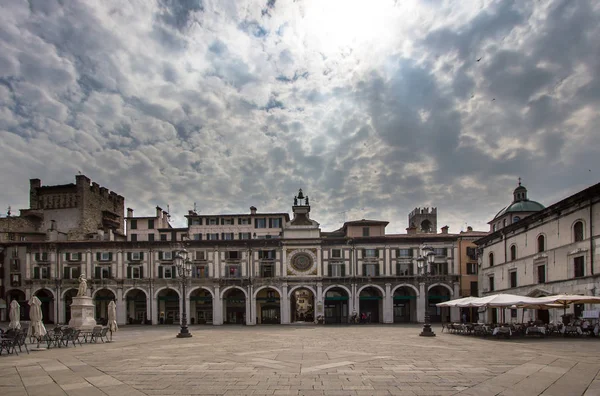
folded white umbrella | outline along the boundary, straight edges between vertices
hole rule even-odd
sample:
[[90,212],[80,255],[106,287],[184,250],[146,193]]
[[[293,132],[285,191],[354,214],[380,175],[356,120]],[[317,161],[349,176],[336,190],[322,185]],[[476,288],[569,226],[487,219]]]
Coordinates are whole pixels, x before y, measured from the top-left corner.
[[110,301],[109,305],[108,306],[108,327],[111,334],[111,342],[112,340],[112,333],[117,331],[118,327],[116,319],[116,305],[114,301]]
[[20,319],[20,307],[19,303],[15,300],[11,300],[13,301],[10,303],[9,318],[10,318],[9,329],[13,329],[17,330],[21,328]]
[[34,337],[38,338],[43,337],[47,333],[44,325],[42,321],[41,301],[35,296],[33,296],[28,303],[30,306],[30,325],[27,336],[30,337]]

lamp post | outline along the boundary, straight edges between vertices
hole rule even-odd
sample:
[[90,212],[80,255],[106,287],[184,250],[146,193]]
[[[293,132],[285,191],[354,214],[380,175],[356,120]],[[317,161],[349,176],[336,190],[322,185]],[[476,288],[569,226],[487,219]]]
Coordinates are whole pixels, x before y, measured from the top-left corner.
[[181,321],[181,326],[179,334],[177,334],[177,338],[185,338],[192,337],[192,335],[189,331],[187,325],[186,302],[186,284],[191,272],[191,261],[188,260],[188,251],[184,248],[175,253],[174,262],[176,268],[178,273],[178,278],[181,283],[182,287],[183,301],[182,300],[183,307]]
[[431,247],[425,246],[421,249],[421,255],[417,259],[418,268],[419,272],[419,279],[424,282],[425,286],[425,322],[422,331],[419,335],[422,336],[432,337],[436,336],[434,332],[431,329],[429,310],[428,303],[428,286],[430,279],[430,269],[435,260],[435,256]]

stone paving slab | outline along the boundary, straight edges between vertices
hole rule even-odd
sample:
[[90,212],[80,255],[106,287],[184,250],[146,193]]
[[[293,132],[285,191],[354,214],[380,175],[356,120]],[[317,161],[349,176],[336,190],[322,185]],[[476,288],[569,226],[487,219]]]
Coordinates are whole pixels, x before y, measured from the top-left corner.
[[370,395],[504,395],[586,395],[600,395],[600,340],[551,338],[502,340],[477,338],[437,332],[436,338],[419,338],[420,326],[323,326],[191,327],[194,337],[189,339],[176,339],[178,328],[174,326],[154,327],[125,327],[115,334],[115,343],[86,345],[75,348],[64,348],[0,357],[0,396],[32,395],[107,396],[180,395]]

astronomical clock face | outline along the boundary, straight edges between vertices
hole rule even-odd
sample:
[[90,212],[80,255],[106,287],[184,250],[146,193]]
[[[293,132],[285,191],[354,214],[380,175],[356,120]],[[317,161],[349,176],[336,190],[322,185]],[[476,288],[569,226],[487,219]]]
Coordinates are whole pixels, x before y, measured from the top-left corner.
[[288,259],[288,275],[316,275],[316,255],[313,249],[301,249],[290,252]]

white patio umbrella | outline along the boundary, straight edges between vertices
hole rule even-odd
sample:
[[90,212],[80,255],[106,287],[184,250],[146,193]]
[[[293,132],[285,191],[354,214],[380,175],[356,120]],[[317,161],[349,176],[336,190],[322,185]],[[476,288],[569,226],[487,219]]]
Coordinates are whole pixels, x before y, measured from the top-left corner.
[[9,329],[13,329],[17,330],[21,328],[20,319],[20,307],[19,303],[15,300],[11,300],[13,301],[10,303],[9,318],[10,318]]
[[441,307],[455,307],[460,306],[457,304],[464,304],[474,300],[478,298],[476,297],[465,297],[457,299],[453,300],[447,301],[441,303],[437,303],[436,306]]
[[30,325],[27,336],[37,338],[38,340],[42,337],[47,333],[44,325],[42,321],[43,318],[41,308],[41,301],[35,296],[33,296],[28,303],[30,306]]
[[559,304],[564,310],[564,314],[566,314],[566,309],[568,305],[575,304],[600,304],[600,297],[596,296],[580,295],[560,294],[558,295],[554,295],[543,297],[538,298],[539,302],[543,304]]
[[110,333],[110,342],[112,342],[112,333],[118,331],[118,327],[116,319],[116,305],[114,301],[110,301],[109,305],[108,306],[108,326]]

